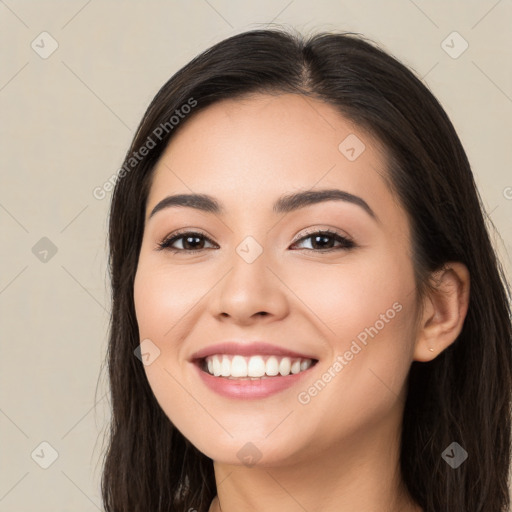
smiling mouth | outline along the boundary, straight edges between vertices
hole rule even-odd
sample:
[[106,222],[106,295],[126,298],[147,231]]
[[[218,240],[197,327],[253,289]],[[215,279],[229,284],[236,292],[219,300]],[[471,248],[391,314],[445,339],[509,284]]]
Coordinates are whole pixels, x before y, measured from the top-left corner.
[[272,378],[284,377],[301,373],[308,370],[319,361],[315,359],[270,355],[260,355],[248,356],[225,354],[215,354],[196,361],[202,371],[215,377],[219,377],[236,380],[258,380]]

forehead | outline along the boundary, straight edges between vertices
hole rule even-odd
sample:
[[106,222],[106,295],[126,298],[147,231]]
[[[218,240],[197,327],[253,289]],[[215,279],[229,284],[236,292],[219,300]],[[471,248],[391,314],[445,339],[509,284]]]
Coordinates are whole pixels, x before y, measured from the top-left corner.
[[351,193],[368,195],[391,196],[383,177],[386,173],[386,154],[381,144],[370,134],[347,119],[330,104],[312,98],[294,94],[256,94],[237,99],[222,100],[196,113],[182,125],[162,155],[155,169],[148,201],[148,209],[169,193],[205,193],[219,197],[226,204],[238,208],[271,204],[276,197],[286,192],[319,188],[341,188]]
[[[356,144],[358,153],[365,147],[366,161],[376,156],[376,150],[382,152],[382,148],[374,137],[345,117],[331,104],[306,96],[295,94],[276,94],[272,95],[259,93],[245,96],[241,98],[222,100],[198,112],[194,112],[189,120],[185,119],[183,124],[168,146],[166,153],[173,153],[174,159],[187,146],[194,144],[196,149],[215,152],[215,147],[221,147],[223,160],[230,156],[225,152],[226,144],[233,144],[232,151],[238,157],[242,154],[248,160],[263,148],[275,159],[277,153],[290,162],[295,154],[297,160],[314,163],[318,159],[320,150],[325,158],[338,159],[340,152],[339,144],[352,134],[351,140]],[[358,156],[346,152],[345,157],[349,161]],[[194,156],[189,154],[187,158],[193,160]],[[235,147],[238,142],[241,146]]]

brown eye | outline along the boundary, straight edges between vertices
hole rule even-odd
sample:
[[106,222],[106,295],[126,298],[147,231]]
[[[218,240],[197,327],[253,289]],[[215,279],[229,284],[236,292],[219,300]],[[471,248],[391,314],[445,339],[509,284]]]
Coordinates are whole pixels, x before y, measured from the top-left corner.
[[[320,231],[306,235],[293,244],[295,245],[306,240],[311,240],[311,248],[305,248],[308,250],[323,252],[329,252],[333,250],[346,250],[354,247],[355,245],[352,241],[336,232],[332,231]],[[335,246],[336,242],[340,245]]]
[[[197,232],[184,232],[173,235],[157,245],[161,250],[165,249],[175,252],[196,252],[205,249],[204,245],[206,241],[212,243],[213,243],[210,239],[201,233]],[[182,247],[173,247],[176,242],[180,242]]]
[[[300,243],[310,240],[310,248],[304,248],[309,251],[322,252],[328,252],[338,250],[347,250],[355,247],[354,242],[334,231],[325,230],[308,234],[293,244],[295,246]],[[204,245],[208,243],[216,245],[211,239],[202,233],[198,232],[183,232],[172,235],[157,245],[160,250],[169,250],[176,253],[181,252],[189,252],[187,253],[197,252],[209,248]],[[174,244],[182,244],[178,247]]]

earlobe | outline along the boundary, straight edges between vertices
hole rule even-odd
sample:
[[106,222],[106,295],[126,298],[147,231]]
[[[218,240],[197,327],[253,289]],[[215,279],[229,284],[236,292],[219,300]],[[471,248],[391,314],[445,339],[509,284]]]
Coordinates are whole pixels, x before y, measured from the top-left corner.
[[417,361],[427,362],[432,360],[456,340],[462,329],[469,304],[470,277],[468,269],[463,263],[457,262],[445,263],[442,268],[431,275],[430,285],[423,303],[422,317],[419,324],[413,359]]

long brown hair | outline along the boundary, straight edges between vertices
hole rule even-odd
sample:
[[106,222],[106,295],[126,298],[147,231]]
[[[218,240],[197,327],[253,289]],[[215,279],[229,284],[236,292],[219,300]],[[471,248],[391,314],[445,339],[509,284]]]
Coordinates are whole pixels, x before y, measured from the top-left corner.
[[[424,84],[404,65],[364,37],[349,33],[322,33],[307,37],[281,29],[251,30],[222,41],[192,60],[169,79],[157,93],[143,117],[116,181],[109,219],[109,267],[112,291],[112,308],[107,359],[110,384],[112,415],[101,483],[104,506],[107,512],[207,511],[216,491],[212,460],[193,447],[164,414],[150,388],[141,361],[133,354],[140,342],[134,308],[133,285],[143,233],[146,202],[153,169],[169,141],[187,120],[209,105],[225,98],[236,98],[254,92],[301,94],[328,102],[349,119],[369,131],[384,145],[390,155],[389,182],[409,216],[413,237],[413,257],[419,295],[427,292],[429,275],[448,261],[464,262],[471,275],[470,304],[462,330],[456,341],[429,363],[413,362],[410,369],[402,432],[400,460],[403,480],[411,496],[426,512],[504,512],[509,507],[508,475],[510,466],[512,369],[510,288],[492,246],[484,220],[485,213],[466,154],[445,111]],[[469,454],[467,460],[455,469],[442,460],[442,452],[455,441]],[[144,145],[149,149],[143,157],[133,157]]]

